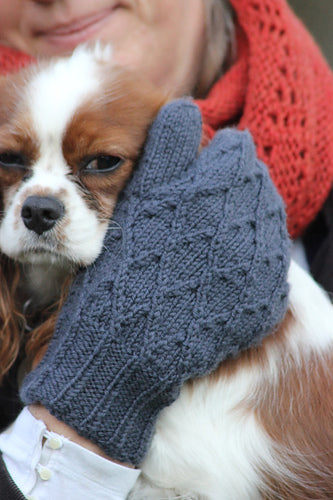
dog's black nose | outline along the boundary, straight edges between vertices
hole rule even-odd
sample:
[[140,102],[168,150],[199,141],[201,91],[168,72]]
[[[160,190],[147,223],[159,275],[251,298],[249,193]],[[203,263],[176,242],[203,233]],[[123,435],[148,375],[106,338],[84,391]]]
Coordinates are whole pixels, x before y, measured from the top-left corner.
[[50,196],[29,196],[23,204],[21,212],[21,216],[26,227],[39,235],[51,229],[64,214],[64,205],[57,198]]

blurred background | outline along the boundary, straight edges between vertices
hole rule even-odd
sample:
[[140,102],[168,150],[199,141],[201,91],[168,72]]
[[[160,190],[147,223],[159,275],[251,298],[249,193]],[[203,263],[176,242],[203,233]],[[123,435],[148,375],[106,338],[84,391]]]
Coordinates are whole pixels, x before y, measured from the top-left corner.
[[333,0],[288,0],[293,9],[304,22],[322,49],[322,50],[331,66],[333,69]]

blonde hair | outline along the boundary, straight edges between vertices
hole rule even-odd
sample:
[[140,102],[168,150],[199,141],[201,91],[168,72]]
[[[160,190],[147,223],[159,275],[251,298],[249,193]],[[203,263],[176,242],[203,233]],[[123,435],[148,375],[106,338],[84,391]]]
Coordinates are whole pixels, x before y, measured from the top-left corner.
[[195,90],[196,97],[201,97],[205,96],[212,85],[226,70],[229,67],[235,56],[234,16],[230,4],[225,0],[204,0],[206,19],[206,47],[202,70],[197,86]]

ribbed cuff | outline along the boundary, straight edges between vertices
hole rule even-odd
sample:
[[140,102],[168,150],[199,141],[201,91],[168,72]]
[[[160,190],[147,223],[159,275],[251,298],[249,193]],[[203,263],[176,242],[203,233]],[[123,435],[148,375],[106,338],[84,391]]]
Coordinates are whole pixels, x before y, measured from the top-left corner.
[[[82,436],[87,438],[98,445],[112,458],[135,465],[139,465],[147,451],[153,435],[155,425],[159,412],[174,401],[178,396],[182,381],[170,382],[171,376],[161,380],[157,375],[153,381],[151,369],[133,360],[124,366],[122,370],[111,378],[112,382],[104,388],[103,396],[97,400],[93,385],[89,385],[92,380],[85,379],[68,384],[65,393],[62,389],[62,383],[56,372],[50,373],[45,373],[40,377],[35,373],[27,376],[20,393],[22,399],[25,404],[40,403],[48,409],[51,414],[74,429]],[[92,399],[95,404],[92,408],[89,403]],[[52,380],[52,391],[51,385],[47,380]],[[87,412],[87,406],[93,409]]]

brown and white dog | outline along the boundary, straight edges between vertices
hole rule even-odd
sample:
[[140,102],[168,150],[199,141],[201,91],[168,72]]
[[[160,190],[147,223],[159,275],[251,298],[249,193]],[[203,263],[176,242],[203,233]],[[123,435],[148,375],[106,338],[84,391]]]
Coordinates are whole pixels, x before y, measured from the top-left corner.
[[[66,293],[66,284],[77,268],[92,263],[100,252],[117,196],[129,177],[142,148],[149,127],[167,97],[132,74],[110,65],[110,49],[97,47],[93,49],[78,48],[71,57],[37,65],[0,82],[0,184],[1,188],[0,245],[1,254],[0,271],[0,373],[4,374],[14,362],[24,342],[29,360],[39,361],[51,337],[57,313]],[[258,347],[243,352],[238,358],[224,362],[212,375],[186,383],[175,403],[161,412],[151,446],[142,466],[142,473],[129,498],[137,500],[150,500],[178,498],[198,500],[305,499],[333,499],[333,308],[326,294],[292,261],[289,274],[290,290],[289,309],[280,327]],[[26,321],[32,330],[23,334]]]

